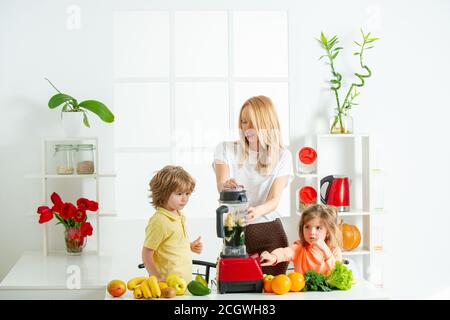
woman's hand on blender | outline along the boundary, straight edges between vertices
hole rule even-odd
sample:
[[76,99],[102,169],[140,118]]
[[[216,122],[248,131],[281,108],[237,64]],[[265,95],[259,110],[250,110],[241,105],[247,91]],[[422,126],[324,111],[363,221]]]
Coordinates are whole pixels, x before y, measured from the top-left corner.
[[250,207],[247,209],[246,220],[247,224],[251,223],[262,215],[262,214],[261,210],[257,207]]
[[266,251],[265,251],[261,253],[260,258],[261,266],[271,266],[275,264],[277,259],[276,256]]
[[223,189],[235,189],[240,186],[235,178],[231,178],[227,180],[226,180],[223,185]]

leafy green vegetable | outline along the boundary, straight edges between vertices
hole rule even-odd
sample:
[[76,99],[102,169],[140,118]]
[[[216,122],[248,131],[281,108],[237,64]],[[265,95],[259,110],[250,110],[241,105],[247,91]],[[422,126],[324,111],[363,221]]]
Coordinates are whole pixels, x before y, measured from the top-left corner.
[[325,283],[331,288],[336,288],[342,290],[347,290],[351,288],[353,279],[352,271],[345,266],[341,261],[337,261],[334,267],[330,273],[326,278]]
[[312,270],[309,270],[304,273],[305,281],[305,287],[303,291],[331,291],[331,289],[327,286],[326,282],[326,278],[323,274],[316,272]]

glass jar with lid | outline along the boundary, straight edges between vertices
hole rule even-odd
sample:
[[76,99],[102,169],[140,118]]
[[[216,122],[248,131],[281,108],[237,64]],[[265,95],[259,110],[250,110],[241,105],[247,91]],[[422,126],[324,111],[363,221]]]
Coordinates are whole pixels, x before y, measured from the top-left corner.
[[75,147],[71,144],[55,144],[55,154],[54,154],[56,161],[56,170],[58,175],[70,175],[74,173],[74,159],[73,159]]
[[77,174],[92,174],[95,172],[94,159],[94,150],[95,148],[93,144],[78,144],[76,147]]

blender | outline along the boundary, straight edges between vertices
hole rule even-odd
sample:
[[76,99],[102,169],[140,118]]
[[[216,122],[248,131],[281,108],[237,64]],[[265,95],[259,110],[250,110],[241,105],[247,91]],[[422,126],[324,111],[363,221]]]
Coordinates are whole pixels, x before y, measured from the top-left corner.
[[217,236],[223,239],[223,247],[217,263],[217,275],[218,291],[221,293],[234,292],[262,292],[263,284],[263,275],[258,254],[249,256],[246,250],[245,239],[246,216],[248,205],[246,191],[241,187],[233,189],[226,189],[220,193],[220,197],[219,201],[221,205],[216,211],[216,222]]

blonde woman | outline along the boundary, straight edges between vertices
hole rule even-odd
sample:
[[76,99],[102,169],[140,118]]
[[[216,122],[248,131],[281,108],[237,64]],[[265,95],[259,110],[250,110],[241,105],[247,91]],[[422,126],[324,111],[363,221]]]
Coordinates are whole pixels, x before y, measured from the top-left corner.
[[[293,176],[292,157],[290,151],[283,146],[280,126],[277,113],[271,99],[265,96],[256,96],[248,99],[241,107],[239,117],[240,140],[233,142],[223,142],[218,144],[215,151],[213,166],[216,175],[217,189],[220,193],[225,189],[242,186],[246,189],[249,202],[247,217],[246,237],[245,241],[247,252],[251,254],[256,253],[260,254],[264,251],[270,251],[276,248],[287,246],[288,242],[277,208],[283,191]],[[272,266],[263,267],[263,273],[275,275],[285,273],[287,269],[288,262]]]
[[312,270],[323,274],[327,274],[334,268],[336,261],[342,261],[341,242],[341,234],[338,227],[336,210],[331,207],[319,204],[310,207],[303,212],[299,223],[299,227],[298,231],[300,239],[294,242],[294,244],[288,247],[282,247],[270,252],[263,252],[261,255],[262,266],[269,266],[287,262],[293,261],[295,271],[304,274],[307,270]]

